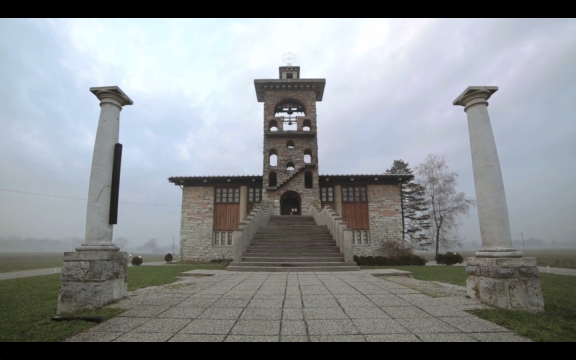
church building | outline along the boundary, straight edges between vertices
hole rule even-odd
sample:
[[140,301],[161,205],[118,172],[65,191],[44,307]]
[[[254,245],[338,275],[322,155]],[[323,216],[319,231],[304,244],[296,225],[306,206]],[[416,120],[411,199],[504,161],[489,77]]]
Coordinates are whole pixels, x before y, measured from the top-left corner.
[[316,102],[322,101],[326,80],[301,78],[300,67],[289,64],[279,68],[278,79],[256,79],[254,83],[257,101],[263,103],[262,131],[263,135],[263,160],[262,175],[201,176],[176,176],[168,178],[169,182],[182,188],[182,200],[180,242],[180,254],[183,261],[207,261],[224,258],[231,259],[233,254],[232,233],[254,208],[268,204],[275,204],[275,216],[300,217],[307,214],[312,205],[318,210],[328,207],[334,210],[352,231],[353,254],[360,256],[381,256],[382,241],[402,239],[403,230],[401,192],[401,185],[409,180],[413,175],[382,174],[368,175],[320,175],[318,140],[319,128],[325,123],[317,113]]

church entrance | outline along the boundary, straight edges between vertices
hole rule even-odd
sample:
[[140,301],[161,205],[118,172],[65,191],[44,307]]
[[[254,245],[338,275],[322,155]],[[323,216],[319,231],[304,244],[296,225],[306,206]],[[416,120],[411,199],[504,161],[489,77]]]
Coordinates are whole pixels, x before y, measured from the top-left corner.
[[281,208],[281,215],[301,215],[301,199],[300,195],[296,192],[292,191],[287,191],[282,195],[280,200]]

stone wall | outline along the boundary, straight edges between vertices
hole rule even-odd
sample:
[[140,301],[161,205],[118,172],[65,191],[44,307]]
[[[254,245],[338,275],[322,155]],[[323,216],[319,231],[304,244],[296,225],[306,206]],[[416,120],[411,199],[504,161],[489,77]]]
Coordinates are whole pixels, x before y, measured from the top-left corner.
[[400,196],[400,190],[398,185],[367,185],[367,191],[368,209],[369,215],[370,241],[368,245],[354,245],[354,255],[361,256],[385,256],[381,249],[382,243],[386,238],[393,239],[400,239],[402,236],[402,220]]
[[213,240],[214,192],[214,187],[208,186],[204,187],[183,187],[180,238],[180,253],[183,261],[206,262],[215,259],[222,259],[223,255],[226,259],[231,259],[233,252],[232,246],[213,246]]
[[[319,188],[317,172],[314,173],[313,180],[313,188],[308,189],[304,187],[304,171],[302,171],[279,189],[274,191],[263,191],[267,193],[267,199],[271,204],[275,200],[279,200],[284,193],[288,191],[294,191],[299,193],[301,197],[301,214],[304,215],[311,205],[321,206],[319,195]],[[280,215],[280,207],[274,209],[276,215]]]
[[541,290],[541,285],[537,263],[535,258],[481,258],[473,257],[467,259],[467,293],[473,299],[479,300],[486,304],[503,309],[514,310],[526,310],[532,312],[544,312],[544,302]]
[[[264,190],[268,185],[269,173],[272,171],[276,172],[278,185],[282,184],[296,171],[306,164],[304,160],[304,150],[311,150],[311,162],[317,166],[304,169],[277,191],[270,192],[263,190],[263,203],[270,203],[280,199],[281,194],[288,190],[298,192],[302,198],[301,209],[307,209],[312,203],[319,204],[318,152],[317,137],[303,137],[296,135],[292,137],[273,138],[264,136],[263,157],[263,184]],[[309,119],[311,123],[311,131],[317,131],[316,122],[316,96],[314,91],[267,91],[264,97],[264,132],[268,131],[270,120],[275,119],[275,106],[284,100],[288,99],[295,100],[303,104],[306,109],[306,117],[298,117],[298,131],[302,131],[304,119]],[[306,189],[304,185],[304,174],[307,170],[313,173],[313,189]],[[277,157],[277,166],[270,166],[270,150],[275,150]],[[295,170],[289,172],[286,168],[289,162],[294,163]],[[294,149],[287,148],[287,143],[290,139],[294,142]],[[279,132],[282,132],[282,124],[278,118]],[[279,207],[274,210],[279,213]]]

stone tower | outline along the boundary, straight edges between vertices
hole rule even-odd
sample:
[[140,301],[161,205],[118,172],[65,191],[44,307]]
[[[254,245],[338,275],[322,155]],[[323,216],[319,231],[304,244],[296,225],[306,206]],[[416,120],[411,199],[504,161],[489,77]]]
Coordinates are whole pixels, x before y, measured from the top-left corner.
[[264,134],[263,151],[263,188],[262,201],[266,203],[275,202],[277,215],[300,215],[307,212],[311,205],[321,206],[320,198],[318,164],[317,119],[316,102],[322,100],[326,79],[301,79],[300,74],[300,67],[288,65],[279,68],[279,78],[255,80],[255,88],[258,102],[264,102],[263,130]]

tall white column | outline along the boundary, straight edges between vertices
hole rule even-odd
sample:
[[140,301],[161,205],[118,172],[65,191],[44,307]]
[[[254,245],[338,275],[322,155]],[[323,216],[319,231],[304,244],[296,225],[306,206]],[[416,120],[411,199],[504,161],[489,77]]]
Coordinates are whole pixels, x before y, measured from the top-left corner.
[[452,103],[454,105],[464,106],[467,114],[476,194],[482,243],[482,250],[476,253],[476,257],[523,257],[522,253],[512,248],[512,243],[506,197],[498,154],[487,108],[489,97],[499,89],[495,86],[470,86]]
[[466,286],[469,297],[498,308],[540,312],[544,311],[544,303],[536,258],[523,257],[522,253],[512,248],[511,234],[505,192],[497,150],[487,109],[489,97],[499,88],[486,86],[468,87],[452,104],[464,106],[468,120],[474,178],[478,209],[479,222],[483,248],[473,257],[467,258],[467,279]]
[[119,117],[123,106],[133,104],[132,100],[117,86],[95,87],[89,89],[100,101],[101,110],[99,120],[95,142],[90,179],[86,219],[86,228],[85,241],[81,246],[76,248],[77,251],[96,251],[100,250],[115,251],[120,249],[113,244],[113,225],[109,224],[111,186],[115,145],[119,140]]

